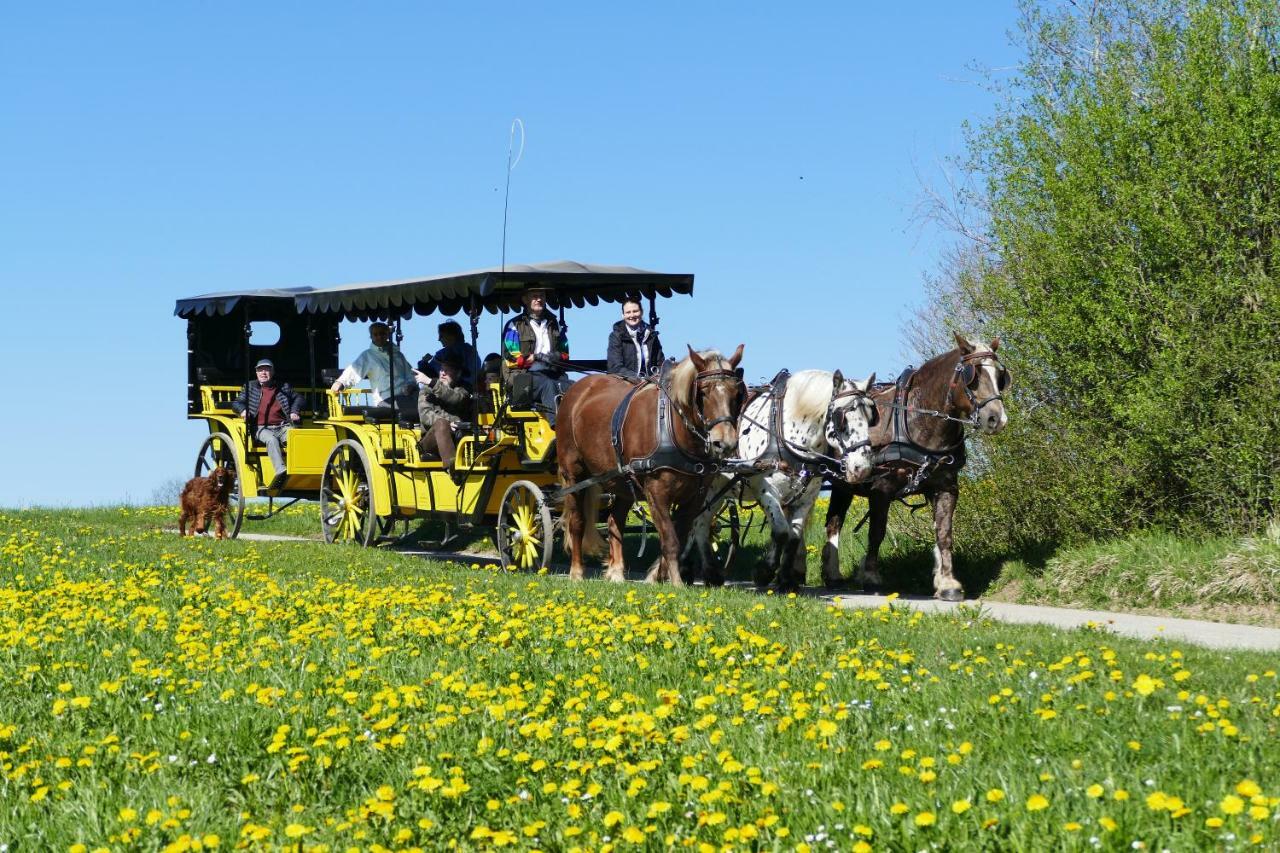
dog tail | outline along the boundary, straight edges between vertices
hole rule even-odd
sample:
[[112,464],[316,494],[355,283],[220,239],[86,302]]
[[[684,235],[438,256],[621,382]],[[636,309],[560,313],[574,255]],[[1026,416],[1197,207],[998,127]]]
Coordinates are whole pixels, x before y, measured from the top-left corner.
[[582,542],[583,554],[589,556],[604,557],[608,552],[608,545],[597,528],[602,491],[600,485],[594,485],[585,490],[581,505],[581,510],[585,524]]

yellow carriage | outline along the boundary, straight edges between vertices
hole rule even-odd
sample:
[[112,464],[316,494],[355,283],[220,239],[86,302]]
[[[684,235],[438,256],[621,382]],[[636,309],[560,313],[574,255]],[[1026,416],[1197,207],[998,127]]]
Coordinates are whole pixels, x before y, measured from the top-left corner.
[[[228,535],[237,535],[244,519],[264,518],[299,499],[319,500],[322,531],[327,541],[369,544],[400,520],[440,519],[463,528],[492,527],[503,567],[534,569],[546,566],[552,553],[553,507],[557,482],[553,431],[545,415],[522,398],[520,385],[486,380],[470,420],[461,428],[452,478],[440,460],[421,458],[416,412],[399,414],[388,406],[371,406],[364,389],[328,390],[338,371],[339,324],[343,320],[382,320],[392,325],[397,345],[402,341],[402,324],[414,315],[466,315],[474,348],[482,315],[518,311],[526,289],[545,289],[563,324],[565,308],[642,296],[648,300],[650,319],[656,323],[655,298],[692,293],[693,276],[563,261],[416,279],[332,287],[219,293],[179,300],[174,313],[188,322],[188,417],[206,422],[209,432],[196,458],[197,477],[222,464],[236,475],[227,523]],[[287,433],[285,476],[272,488],[277,472],[247,423],[231,407],[258,358],[274,360],[277,380],[290,383],[307,403],[302,422]],[[603,369],[603,360],[573,362],[581,369]],[[256,511],[246,516],[246,499],[265,499],[249,506]]]

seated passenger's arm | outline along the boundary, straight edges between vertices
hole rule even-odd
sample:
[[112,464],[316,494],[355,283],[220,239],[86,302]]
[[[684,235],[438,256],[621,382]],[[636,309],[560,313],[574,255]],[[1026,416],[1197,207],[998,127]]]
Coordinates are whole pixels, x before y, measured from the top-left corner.
[[363,377],[361,373],[357,371],[354,364],[347,366],[334,383],[331,390],[337,391],[346,388],[352,387],[360,382]]
[[247,410],[248,383],[242,385],[238,396],[229,404],[235,413],[243,415]]

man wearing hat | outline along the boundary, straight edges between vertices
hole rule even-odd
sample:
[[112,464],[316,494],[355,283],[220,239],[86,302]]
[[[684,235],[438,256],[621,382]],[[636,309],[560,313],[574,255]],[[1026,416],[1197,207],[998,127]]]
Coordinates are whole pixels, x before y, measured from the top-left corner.
[[[352,387],[364,379],[369,379],[372,399],[375,405],[392,405],[401,411],[411,411],[415,402],[418,388],[413,375],[413,368],[403,354],[390,340],[390,328],[387,323],[376,321],[369,326],[371,345],[347,367],[333,384],[330,390],[337,391]],[[394,372],[395,390],[390,386]]]
[[566,376],[562,365],[569,359],[568,340],[555,318],[547,308],[547,292],[542,289],[529,289],[522,295],[525,312],[508,321],[504,328],[503,339],[504,363],[508,371],[527,371],[532,381],[531,385],[538,407],[547,413],[550,424],[554,426],[557,399],[565,393],[572,383]]
[[288,383],[276,382],[273,362],[263,357],[255,366],[256,379],[245,384],[236,400],[231,403],[232,409],[245,419],[252,434],[265,445],[275,474],[267,489],[277,489],[282,485],[286,476],[286,466],[283,448],[287,440],[287,433],[291,426],[300,422],[303,400]]
[[473,395],[461,376],[465,366],[456,353],[447,350],[437,354],[438,376],[434,378],[420,371],[415,371],[415,379],[422,385],[418,399],[418,413],[425,432],[417,445],[424,458],[438,453],[446,471],[452,476],[456,453],[453,427],[461,421],[472,417]]

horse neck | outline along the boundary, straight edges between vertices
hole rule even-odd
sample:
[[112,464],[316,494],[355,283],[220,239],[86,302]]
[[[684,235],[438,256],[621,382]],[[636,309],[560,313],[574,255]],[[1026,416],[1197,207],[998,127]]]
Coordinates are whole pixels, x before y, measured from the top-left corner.
[[[927,361],[915,375],[908,401],[912,408],[934,410],[953,417],[960,417],[956,404],[956,395],[950,392],[955,363],[962,357],[957,348]],[[913,441],[928,446],[954,446],[964,440],[964,431],[961,424],[920,413],[908,413],[908,421]]]
[[[803,437],[803,441],[790,443],[812,452],[825,453],[831,449],[827,441],[825,428],[826,411],[819,412],[803,417],[797,417],[794,413],[794,406],[787,406],[787,398],[784,398],[782,424],[783,438],[796,433]],[[791,430],[794,425],[800,427],[798,431]]]
[[[672,415],[670,419],[672,440],[682,450],[693,455],[703,455],[699,447],[700,439],[692,433],[686,423],[691,424],[698,424],[702,422],[702,415],[694,405],[679,403],[668,393],[668,398],[672,411]],[[696,388],[687,395],[691,401],[696,399]],[[696,386],[696,377],[692,381]]]

